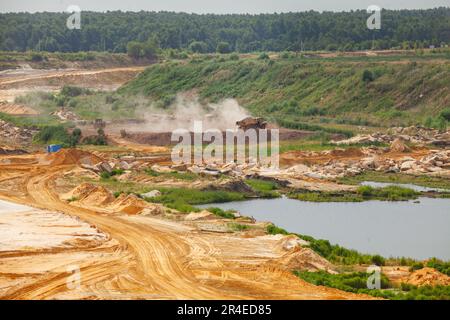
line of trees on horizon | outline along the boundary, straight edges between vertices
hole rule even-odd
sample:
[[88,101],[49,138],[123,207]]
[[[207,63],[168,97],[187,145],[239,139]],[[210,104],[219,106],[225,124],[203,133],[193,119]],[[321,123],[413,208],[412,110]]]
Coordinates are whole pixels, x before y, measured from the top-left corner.
[[348,51],[374,49],[405,49],[435,47],[450,44],[450,8],[441,7],[433,9],[419,10],[382,10],[381,30],[369,30],[365,23],[370,14],[363,10],[344,12],[320,12],[312,11],[293,13],[260,14],[256,15],[242,14],[219,15],[215,14],[196,14],[165,12],[81,12],[81,30],[70,30],[66,27],[67,13],[8,13],[0,14],[0,50],[9,51],[25,51],[29,50],[57,52],[102,51],[122,53],[131,50],[145,55],[145,47],[138,48],[138,43],[147,43],[148,39],[152,39],[152,45],[165,49],[178,49],[201,53],[219,52],[224,53],[232,52],[322,50],[343,50]]

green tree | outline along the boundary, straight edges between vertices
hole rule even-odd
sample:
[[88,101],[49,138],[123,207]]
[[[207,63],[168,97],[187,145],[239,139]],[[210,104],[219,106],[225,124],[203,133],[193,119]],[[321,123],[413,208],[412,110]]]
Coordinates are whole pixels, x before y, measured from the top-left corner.
[[142,55],[143,47],[141,43],[136,41],[132,41],[127,44],[127,54],[131,57],[135,59],[137,59],[141,57]]
[[202,41],[193,41],[189,46],[189,50],[195,53],[203,53],[207,52],[208,47],[206,43]]
[[228,42],[219,42],[217,46],[216,52],[223,54],[226,54],[231,52],[230,45]]

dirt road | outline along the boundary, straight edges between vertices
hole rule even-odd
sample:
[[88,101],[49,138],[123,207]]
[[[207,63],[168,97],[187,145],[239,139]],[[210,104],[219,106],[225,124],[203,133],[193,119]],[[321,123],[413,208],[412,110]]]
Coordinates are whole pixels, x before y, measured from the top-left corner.
[[[1,299],[47,299],[56,298],[123,299],[131,298],[154,299],[356,299],[365,297],[309,284],[273,264],[266,264],[274,257],[281,256],[281,252],[266,253],[267,245],[264,241],[246,240],[233,236],[212,235],[200,232],[180,223],[157,218],[137,216],[106,215],[100,210],[92,210],[73,206],[59,198],[55,180],[74,166],[41,166],[29,163],[21,164],[0,164],[1,185],[14,180],[14,189],[0,188],[0,198],[18,203],[30,205],[44,209],[61,212],[78,217],[108,234],[120,244],[105,258],[89,261],[80,261],[82,287],[75,290],[68,290],[66,281],[70,275],[64,272],[46,274],[27,284],[8,291]],[[21,264],[32,264],[40,255],[19,258]],[[20,275],[14,275],[14,267],[10,267],[14,278]],[[0,266],[5,262],[0,258]]]

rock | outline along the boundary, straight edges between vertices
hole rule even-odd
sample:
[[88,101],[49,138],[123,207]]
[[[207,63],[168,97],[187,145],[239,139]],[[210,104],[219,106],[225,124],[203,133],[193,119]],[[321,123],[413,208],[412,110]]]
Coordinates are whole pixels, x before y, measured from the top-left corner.
[[110,173],[112,172],[112,169],[108,162],[102,162],[94,166],[97,169],[101,172],[105,172]]
[[142,197],[147,198],[153,198],[161,196],[163,194],[158,190],[153,190],[149,192],[144,194],[141,194]]
[[171,167],[161,166],[156,164],[152,166],[151,169],[152,170],[159,173],[171,173],[175,171],[170,168]]
[[412,169],[415,163],[415,161],[406,161],[401,164],[400,169],[402,171],[404,171]]
[[390,151],[392,152],[396,152],[403,153],[410,152],[411,150],[403,141],[402,139],[398,138],[397,138],[391,143],[390,147]]
[[131,169],[131,165],[127,162],[125,161],[121,161],[118,163],[118,167],[123,170],[129,170]]
[[172,165],[170,168],[176,171],[186,171],[187,169],[187,165],[185,164],[180,164],[176,165]]

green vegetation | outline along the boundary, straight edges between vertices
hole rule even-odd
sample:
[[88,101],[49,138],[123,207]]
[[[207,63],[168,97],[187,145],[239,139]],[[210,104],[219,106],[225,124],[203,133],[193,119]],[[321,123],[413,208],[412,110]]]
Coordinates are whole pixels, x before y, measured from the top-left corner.
[[362,182],[366,181],[370,181],[388,183],[408,184],[412,184],[425,187],[446,189],[450,189],[450,180],[446,178],[442,177],[421,175],[419,176],[410,175],[398,173],[386,173],[370,171],[367,171],[361,174],[351,177],[347,177],[339,179],[340,183],[356,185]]
[[280,194],[276,191],[278,188],[278,186],[276,182],[263,180],[255,179],[248,179],[244,182],[248,185],[256,192],[257,192],[260,197],[267,198],[275,198],[280,196]]
[[316,285],[327,286],[349,292],[366,294],[382,298],[396,300],[450,300],[450,286],[438,286],[432,287],[430,286],[418,287],[411,285],[404,284],[399,288],[394,287],[389,281],[385,275],[381,274],[381,289],[367,289],[367,281],[371,274],[362,272],[347,273],[339,274],[330,274],[324,271],[314,272],[305,272],[295,271],[294,274],[306,281]]
[[219,203],[244,200],[247,197],[242,193],[222,191],[206,191],[194,189],[182,188],[160,188],[162,195],[148,200],[152,202],[161,203],[170,208],[186,213],[200,211],[193,205],[198,205],[212,203]]
[[304,201],[317,202],[359,202],[372,200],[391,201],[403,201],[415,199],[420,195],[420,193],[407,188],[396,186],[388,186],[381,188],[376,188],[368,186],[361,186],[354,192],[313,192],[309,191],[297,192],[291,192],[288,196],[293,199]]
[[110,179],[111,177],[118,176],[122,175],[124,172],[124,170],[120,169],[114,169],[110,172],[112,173],[104,172],[103,171],[100,175],[101,178],[104,179]]
[[162,177],[166,179],[171,179],[189,181],[193,181],[199,178],[197,174],[189,172],[157,172],[149,168],[145,170],[146,174],[147,174],[153,177]]
[[132,41],[127,44],[127,54],[131,57],[135,59],[144,58],[153,59],[157,57],[157,52],[158,54],[159,48],[157,42],[153,39],[154,40],[149,39],[148,41],[144,42]]
[[98,129],[97,131],[97,135],[95,136],[90,136],[85,138],[84,140],[84,144],[87,144],[100,146],[104,146],[108,144],[107,142],[107,138],[103,129]]
[[38,133],[33,137],[33,143],[38,144],[58,144],[69,145],[71,141],[69,134],[67,132],[65,127],[59,125],[57,126],[46,126],[42,127]]
[[46,115],[39,115],[31,117],[16,116],[0,112],[0,119],[4,121],[8,122],[18,127],[36,128],[38,129],[42,127],[49,126],[55,126],[60,125],[58,121],[55,117]]
[[[389,62],[394,57],[367,57],[363,60],[357,57],[315,58],[294,57],[287,59],[271,59],[274,63],[269,64],[267,60],[253,57],[244,57],[237,60],[217,60],[213,55],[205,55],[191,60],[190,63],[170,61],[153,65],[119,90],[119,94],[127,96],[135,94],[143,94],[155,100],[163,109],[169,107],[177,93],[196,89],[202,100],[216,102],[230,97],[235,98],[253,114],[257,116],[262,116],[283,126],[294,129],[315,131],[325,137],[335,134],[351,136],[353,132],[349,128],[356,125],[386,126],[391,125],[405,126],[423,122],[428,117],[437,117],[442,111],[446,115],[442,101],[449,98],[449,93],[445,89],[450,86],[448,71],[450,60],[422,60],[421,56],[395,56],[395,62]],[[370,83],[361,79],[365,70],[369,70],[374,77]],[[427,95],[423,96],[425,90]]]
[[450,260],[449,262],[445,262],[436,258],[432,258],[425,263],[420,262],[412,264],[411,269],[412,270],[418,270],[427,267],[433,268],[446,275],[450,276]]
[[202,42],[201,49],[210,52],[220,52],[237,51],[241,52],[299,50],[303,48],[307,50],[337,50],[400,49],[415,49],[426,48],[431,45],[438,47],[450,41],[447,31],[450,27],[448,20],[450,8],[441,8],[422,10],[383,10],[383,28],[375,33],[366,27],[366,21],[369,16],[365,9],[348,12],[314,11],[292,13],[264,14],[255,15],[241,14],[223,15],[211,14],[205,15],[169,12],[132,12],[110,11],[102,13],[98,12],[83,12],[83,27],[79,30],[70,30],[66,28],[67,13],[1,13],[0,18],[0,50],[16,51],[37,50],[69,52],[92,51],[126,52],[128,42],[133,41],[141,41],[151,38],[157,39],[162,49],[188,49],[195,42]]
[[345,248],[338,245],[332,245],[328,240],[316,239],[310,236],[291,233],[273,224],[269,224],[266,228],[266,232],[269,234],[274,235],[278,234],[287,235],[293,234],[306,241],[309,242],[309,247],[314,251],[329,261],[337,264],[344,265],[367,264],[384,265],[388,263],[393,264],[411,265],[416,262],[412,259],[404,258],[398,259],[391,258],[387,260],[379,255],[362,254],[355,250]]
[[210,212],[213,213],[218,216],[227,219],[235,219],[235,215],[232,213],[236,212],[232,210],[223,210],[219,208],[215,208],[213,207],[206,209]]
[[250,229],[250,226],[242,224],[235,223],[231,223],[227,225],[231,231],[239,232],[241,231],[245,231]]
[[389,186],[381,188],[376,188],[369,186],[359,186],[356,193],[366,200],[379,200],[398,201],[402,201],[406,200],[415,199],[421,194],[411,189],[406,188],[397,186]]

